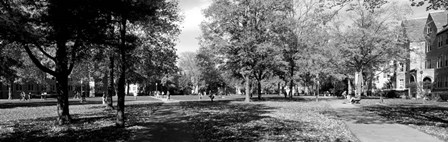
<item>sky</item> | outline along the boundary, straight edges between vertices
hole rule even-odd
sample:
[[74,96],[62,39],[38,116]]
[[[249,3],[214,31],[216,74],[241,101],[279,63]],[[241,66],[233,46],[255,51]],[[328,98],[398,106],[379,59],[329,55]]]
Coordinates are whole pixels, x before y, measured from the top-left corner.
[[179,5],[181,9],[181,11],[184,17],[183,23],[181,25],[181,33],[179,36],[178,43],[176,47],[178,56],[180,52],[191,51],[193,52],[199,49],[199,46],[197,38],[201,35],[201,31],[199,26],[201,22],[205,19],[202,13],[202,9],[206,9],[211,3],[212,0],[179,0]]
[[[202,13],[202,10],[207,8],[211,4],[212,0],[179,0],[179,5],[184,19],[181,25],[181,33],[179,36],[178,42],[176,46],[177,54],[189,51],[194,52],[198,50],[199,46],[197,38],[201,35],[201,31],[199,26],[201,22],[205,19]],[[427,17],[427,13],[434,11],[426,11],[426,5],[421,7],[412,7],[414,12],[410,18],[416,18]],[[409,0],[399,0],[405,2],[409,2]]]

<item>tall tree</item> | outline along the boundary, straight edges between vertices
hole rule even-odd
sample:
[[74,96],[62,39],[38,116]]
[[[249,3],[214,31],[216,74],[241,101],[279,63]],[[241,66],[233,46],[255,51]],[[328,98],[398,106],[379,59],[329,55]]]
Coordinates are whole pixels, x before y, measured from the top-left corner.
[[278,50],[272,40],[273,36],[271,32],[277,24],[276,20],[285,16],[287,11],[290,11],[291,2],[286,0],[276,1],[246,0],[238,0],[234,1],[226,0],[217,0],[212,3],[210,7],[204,11],[205,16],[209,19],[202,24],[202,46],[208,46],[216,51],[223,56],[225,63],[229,68],[242,75],[246,83],[246,102],[250,102],[250,79],[256,79],[258,86],[259,99],[261,98],[260,89],[260,81],[268,76],[278,59],[279,61]]
[[[292,92],[295,85],[294,80],[298,79],[298,73],[306,74],[308,70],[315,76],[320,72],[314,69],[317,67],[330,68],[329,66],[321,65],[313,63],[311,64],[306,64],[312,62],[317,62],[320,58],[328,56],[321,56],[323,50],[327,50],[325,46],[328,40],[326,23],[330,22],[346,3],[346,0],[323,1],[311,0],[306,0],[300,1],[292,0],[292,8],[287,13],[286,17],[282,19],[274,31],[277,32],[277,43],[281,48],[283,59],[283,63],[279,71],[275,72],[289,85],[289,93],[292,98]],[[315,57],[321,57],[318,59],[312,59]]]
[[193,92],[193,93],[197,94],[198,92],[199,78],[201,73],[199,71],[198,62],[196,57],[197,55],[197,53],[193,52],[182,52],[180,55],[178,62],[178,64],[180,68],[185,74],[186,78],[188,78],[192,84]]
[[23,69],[23,65],[20,58],[20,51],[17,46],[21,46],[20,45],[13,43],[7,43],[7,41],[4,41],[0,40],[0,54],[3,56],[0,56],[0,62],[2,65],[0,68],[0,82],[7,82],[8,84],[6,85],[8,89],[8,99],[12,99],[13,94],[12,89],[13,84],[15,80],[19,77],[20,73],[18,70]]
[[198,70],[200,74],[199,77],[199,84],[198,84],[201,91],[204,91],[208,93],[217,94],[219,89],[225,86],[225,83],[222,76],[222,72],[219,70],[218,66],[219,66],[217,58],[209,48],[201,48],[200,47],[199,52],[195,58],[196,58],[197,62]]
[[[118,19],[117,21],[119,34],[119,45],[118,51],[120,63],[120,73],[117,85],[117,94],[118,98],[117,103],[117,119],[116,123],[118,127],[125,127],[124,106],[125,88],[126,72],[129,66],[128,57],[139,45],[136,45],[133,39],[141,37],[140,44],[144,43],[148,39],[152,39],[152,37],[166,36],[168,38],[174,36],[160,31],[153,32],[153,28],[168,29],[169,32],[172,32],[172,29],[177,29],[178,27],[177,23],[180,19],[178,13],[177,1],[153,0],[149,1],[143,0],[117,0],[112,9],[114,16]],[[160,42],[154,42],[151,44],[157,46],[161,44]],[[137,28],[139,32],[131,32],[133,28]],[[138,26],[136,27],[128,27],[130,26]]]
[[[3,0],[1,3],[2,38],[21,43],[30,58],[37,67],[48,74],[52,75],[56,78],[56,82],[58,97],[58,117],[61,124],[69,123],[71,119],[68,106],[68,77],[77,61],[79,53],[84,51],[90,47],[85,45],[99,38],[104,28],[104,22],[99,13],[101,1],[81,1],[71,0],[62,2],[55,0],[31,1],[17,1]],[[54,68],[46,66],[36,57],[36,53],[42,54],[47,58],[52,60],[54,64]],[[56,51],[53,53],[48,51]]]
[[348,67],[354,70],[355,76],[356,96],[360,96],[362,88],[361,86],[363,78],[363,72],[372,68],[372,67],[387,63],[392,59],[396,59],[397,60],[402,59],[406,50],[402,44],[403,39],[401,30],[400,21],[404,20],[406,13],[409,13],[409,6],[399,5],[399,2],[375,1],[362,1],[358,0],[351,3],[348,10],[350,19],[351,19],[352,23],[346,27],[344,27],[344,31],[336,37],[341,37],[340,41],[343,43],[341,47],[342,54],[344,61]]

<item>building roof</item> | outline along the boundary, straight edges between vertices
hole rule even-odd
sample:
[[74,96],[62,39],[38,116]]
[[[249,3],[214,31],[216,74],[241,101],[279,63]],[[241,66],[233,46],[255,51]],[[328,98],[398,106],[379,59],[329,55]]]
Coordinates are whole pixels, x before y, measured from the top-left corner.
[[405,33],[407,37],[408,37],[410,41],[417,42],[425,41],[424,29],[426,22],[427,18],[425,17],[426,18],[411,19],[403,21],[403,26],[405,29]]
[[437,28],[437,32],[443,31],[441,30],[443,29],[446,24],[447,26],[448,21],[448,17],[447,16],[448,12],[446,11],[440,11],[442,12],[437,12],[429,13],[429,14],[432,18]]

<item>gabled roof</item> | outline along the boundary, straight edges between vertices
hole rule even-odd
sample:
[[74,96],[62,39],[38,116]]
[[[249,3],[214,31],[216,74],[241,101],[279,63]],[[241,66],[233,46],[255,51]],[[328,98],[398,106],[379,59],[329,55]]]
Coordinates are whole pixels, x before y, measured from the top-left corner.
[[437,32],[443,31],[442,30],[444,27],[443,26],[447,25],[448,19],[447,15],[448,13],[447,11],[440,11],[442,12],[437,12],[429,13],[429,16],[431,16],[437,28]]
[[425,41],[424,33],[424,29],[426,22],[427,18],[425,17],[423,18],[411,19],[403,21],[402,26],[404,27],[406,36],[407,36],[410,41],[418,42]]

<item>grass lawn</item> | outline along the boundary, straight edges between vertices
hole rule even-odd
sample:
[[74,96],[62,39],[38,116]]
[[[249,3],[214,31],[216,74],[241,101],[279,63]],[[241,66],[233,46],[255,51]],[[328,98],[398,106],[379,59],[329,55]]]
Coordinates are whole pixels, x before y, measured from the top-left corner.
[[126,109],[127,120],[125,129],[118,129],[114,127],[115,111],[106,109],[100,104],[83,104],[70,106],[70,110],[74,120],[73,124],[62,126],[55,125],[56,121],[55,106],[0,107],[0,113],[10,112],[7,117],[0,118],[0,141],[122,141],[358,141],[341,121],[333,119],[333,117],[325,115],[327,111],[332,111],[326,102],[315,102],[304,99],[298,99],[294,101],[287,101],[280,99],[270,99],[248,103],[244,103],[240,101],[231,101],[229,97],[228,100],[222,100],[214,102],[204,101],[191,101],[163,104],[157,101],[128,101]]
[[373,112],[386,119],[393,122],[410,126],[424,132],[437,137],[445,141],[448,141],[448,102],[441,102],[427,101],[411,99],[385,99],[383,104],[379,104],[380,99],[363,99],[361,103],[363,109],[368,111]]

